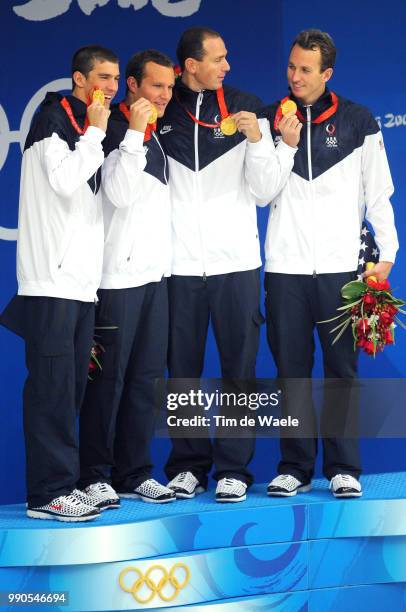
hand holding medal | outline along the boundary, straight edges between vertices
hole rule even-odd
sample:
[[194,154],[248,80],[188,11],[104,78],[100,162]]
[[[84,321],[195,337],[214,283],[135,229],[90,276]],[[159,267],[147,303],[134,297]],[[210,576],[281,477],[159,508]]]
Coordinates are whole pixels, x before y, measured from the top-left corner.
[[229,116],[224,118],[220,123],[220,128],[222,132],[225,136],[229,136],[234,135],[237,131],[237,125],[233,116]]
[[87,112],[83,128],[78,124],[73,114],[72,109],[67,98],[65,96],[60,102],[70,121],[77,134],[84,135],[89,125],[96,127],[106,132],[108,119],[110,115],[110,110],[105,108],[104,104],[105,100],[103,91],[99,89],[94,89],[92,96],[92,102],[88,96],[87,105]]
[[92,95],[92,102],[99,102],[100,105],[104,106],[105,104],[105,97],[103,92],[101,89],[95,88]]
[[255,113],[246,111],[240,111],[233,116],[237,128],[239,132],[243,133],[247,138],[249,142],[254,143],[259,141],[262,137],[257,118]]
[[296,115],[297,109],[296,103],[290,99],[286,99],[281,104],[278,112],[281,116],[277,124],[277,128],[281,133],[283,141],[289,146],[293,147],[297,146],[300,138],[300,134],[302,127],[302,123]]
[[120,110],[126,118],[129,123],[129,129],[138,131],[144,134],[144,143],[150,140],[152,132],[156,130],[156,123],[150,123],[151,119],[155,118],[154,110],[157,116],[157,110],[151,102],[145,98],[140,98],[131,104],[130,108],[127,107],[125,101],[120,102],[119,107]]
[[87,120],[89,125],[92,126],[97,127],[105,132],[106,132],[108,119],[110,115],[110,110],[105,108],[105,99],[103,91],[101,89],[95,88],[92,94],[92,100],[87,109]]
[[281,104],[281,107],[282,115],[285,116],[289,114],[291,116],[296,113],[297,109],[297,105],[296,104],[293,100],[289,99],[287,100]]
[[148,124],[152,125],[156,123],[158,116],[158,112],[156,107],[152,104],[151,105],[151,110],[150,114],[148,118]]
[[157,111],[154,105],[152,105],[150,101],[145,98],[141,97],[132,104],[131,105],[129,111],[129,129],[145,133],[147,126],[155,123],[157,118]]
[[194,116],[191,111],[186,108],[180,101],[178,96],[175,93],[175,98],[189,117],[197,124],[207,128],[220,128],[221,132],[226,136],[232,136],[237,132],[238,128],[235,118],[236,116],[229,113],[225,99],[223,87],[216,90],[216,94],[220,112],[221,120],[217,123],[209,123],[201,120]]

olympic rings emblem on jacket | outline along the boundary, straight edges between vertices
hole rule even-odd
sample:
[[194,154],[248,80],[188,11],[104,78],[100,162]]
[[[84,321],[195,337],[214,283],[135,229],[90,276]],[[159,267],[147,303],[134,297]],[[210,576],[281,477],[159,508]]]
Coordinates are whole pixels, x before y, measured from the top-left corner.
[[[131,566],[124,569],[120,572],[119,579],[119,583],[122,590],[131,594],[136,601],[141,604],[146,604],[153,600],[156,595],[163,601],[167,602],[171,602],[178,596],[180,591],[185,588],[190,579],[190,571],[187,565],[180,563],[176,563],[169,571],[162,565],[155,564],[148,569],[145,574],[137,567]],[[137,576],[131,586],[127,586],[124,581],[125,577],[130,573],[134,573]],[[139,591],[143,588],[144,584],[150,591],[149,595],[143,597],[139,595]],[[162,577],[158,580],[156,577],[155,580],[150,577],[153,572],[160,572]],[[175,574],[179,570],[184,573],[183,581],[179,580]],[[163,592],[168,585],[170,585],[170,590],[174,589],[170,595]]]

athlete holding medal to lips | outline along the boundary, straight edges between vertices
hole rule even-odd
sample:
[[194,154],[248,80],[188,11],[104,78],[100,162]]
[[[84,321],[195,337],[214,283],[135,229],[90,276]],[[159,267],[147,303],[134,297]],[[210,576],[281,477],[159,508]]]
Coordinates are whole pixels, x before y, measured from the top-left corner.
[[167,160],[156,132],[156,119],[162,116],[171,98],[175,78],[173,65],[169,57],[154,49],[147,49],[133,54],[126,67],[126,97],[112,111],[104,147],[106,157],[103,168],[103,208],[105,227],[105,245],[102,277],[98,294],[99,302],[96,311],[96,331],[99,343],[107,349],[101,356],[101,370],[88,385],[80,420],[81,452],[81,487],[99,509],[119,508],[119,497],[139,499],[149,503],[165,503],[175,501],[175,494],[151,477],[152,466],[150,448],[154,425],[154,407],[156,380],[165,376],[168,336],[168,312],[167,279],[171,270],[171,211],[169,193]]
[[[172,212],[173,252],[172,276],[169,280],[170,325],[169,358],[170,379],[199,378],[202,374],[208,325],[211,318],[220,357],[222,376],[226,379],[254,379],[260,327],[263,320],[259,307],[259,270],[261,263],[255,204],[266,205],[285,184],[292,167],[301,125],[292,114],[281,119],[280,126],[283,139],[275,150],[267,121],[258,122],[254,110],[262,105],[257,98],[228,86],[223,86],[223,81],[230,68],[224,42],[218,33],[207,28],[193,28],[184,32],[178,44],[177,53],[182,75],[175,86],[174,96],[158,126],[159,136],[169,159]],[[220,502],[238,502],[246,499],[246,489],[252,482],[252,476],[247,468],[254,451],[254,438],[230,439],[215,438],[213,445],[208,437],[201,439],[173,439],[173,448],[166,467],[170,487],[178,497],[189,498],[206,488],[208,474],[214,462],[215,468],[214,478],[218,481],[215,499]]]
[[117,56],[109,49],[94,45],[78,49],[72,60],[72,94],[64,97],[58,93],[48,93],[32,123],[25,145],[21,175],[17,253],[18,294],[3,314],[1,322],[24,338],[28,374],[24,389],[24,430],[27,461],[27,515],[32,518],[79,522],[95,519],[100,513],[89,498],[77,489],[79,474],[79,453],[77,431],[77,418],[86,386],[94,326],[94,302],[102,271],[104,231],[100,188],[101,180],[100,169],[104,160],[102,142],[105,138],[110,112],[109,107],[118,87],[119,69]]

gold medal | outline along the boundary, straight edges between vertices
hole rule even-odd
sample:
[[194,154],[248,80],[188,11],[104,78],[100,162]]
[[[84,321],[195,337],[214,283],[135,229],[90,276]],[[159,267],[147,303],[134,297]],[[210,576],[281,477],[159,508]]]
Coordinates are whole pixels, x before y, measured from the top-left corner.
[[93,91],[92,98],[92,102],[94,102],[99,101],[102,106],[104,106],[105,101],[105,97],[103,91],[100,89],[96,89]]
[[152,106],[151,113],[148,119],[148,124],[152,124],[156,123],[158,115],[158,112],[155,106],[153,104]]
[[291,112],[296,113],[297,109],[297,105],[296,104],[293,100],[287,99],[281,106],[282,115],[286,115]]
[[229,116],[221,120],[220,127],[220,128],[223,134],[227,136],[230,136],[235,134],[237,130],[237,126],[235,121],[233,117]]

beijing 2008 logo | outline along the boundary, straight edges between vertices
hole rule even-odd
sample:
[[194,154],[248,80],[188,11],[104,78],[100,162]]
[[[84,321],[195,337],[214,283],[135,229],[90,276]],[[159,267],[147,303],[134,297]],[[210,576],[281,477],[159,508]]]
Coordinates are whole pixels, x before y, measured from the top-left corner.
[[[169,571],[164,565],[156,564],[152,565],[144,574],[139,568],[132,566],[126,568],[121,571],[119,577],[119,582],[121,589],[127,593],[131,594],[136,601],[141,604],[149,604],[156,596],[164,602],[170,602],[176,599],[182,589],[184,589],[189,582],[190,578],[190,571],[187,565],[180,563],[175,563]],[[131,574],[134,576],[131,583]],[[130,578],[126,577],[130,574]]]
[[[72,4],[72,0],[27,0],[23,5],[14,5],[13,10],[16,15],[30,21],[43,21],[55,18],[69,11]],[[201,0],[177,0],[175,3],[170,0],[151,0],[152,6],[160,13],[164,16],[171,17],[186,17],[190,16],[198,11],[200,6]],[[88,16],[97,8],[106,6],[112,0],[77,0],[77,4],[84,14]],[[143,8],[148,4],[149,0],[116,0],[120,8],[128,9],[132,6],[134,10],[139,10]]]

